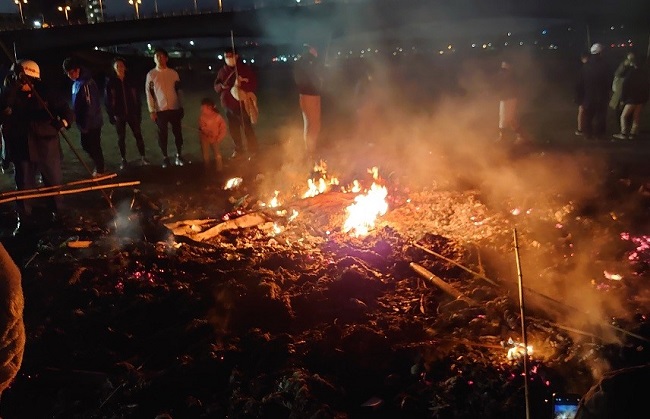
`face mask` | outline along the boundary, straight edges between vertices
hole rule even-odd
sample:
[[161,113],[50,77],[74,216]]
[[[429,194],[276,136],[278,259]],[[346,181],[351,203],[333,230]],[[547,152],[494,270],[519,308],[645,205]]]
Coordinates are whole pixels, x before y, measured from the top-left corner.
[[225,62],[227,66],[234,67],[236,62],[235,58],[225,58]]

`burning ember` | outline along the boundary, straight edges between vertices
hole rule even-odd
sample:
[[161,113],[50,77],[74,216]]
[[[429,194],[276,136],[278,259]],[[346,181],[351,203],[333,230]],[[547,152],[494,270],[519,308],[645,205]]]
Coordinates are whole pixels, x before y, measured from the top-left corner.
[[224,187],[225,190],[229,190],[234,189],[241,185],[242,181],[244,180],[240,177],[234,177],[236,178],[232,178],[227,181]]
[[376,183],[379,179],[377,167],[368,170],[372,174],[375,181],[368,192],[355,198],[355,203],[347,207],[346,211],[348,215],[343,227],[344,232],[350,232],[353,236],[358,237],[367,235],[370,230],[374,228],[376,218],[386,213],[388,209],[388,205],[386,198],[388,193],[386,187],[380,185]]
[[613,273],[607,272],[609,271],[604,271],[603,273],[606,279],[612,280],[619,281],[623,279],[623,276],[619,274]]
[[526,351],[530,357],[533,352],[533,348],[530,344],[526,347],[523,343],[519,342],[515,342],[512,338],[508,338],[507,344],[511,346],[508,350],[507,355],[507,359],[513,361],[511,360],[516,360],[521,358],[526,355]]

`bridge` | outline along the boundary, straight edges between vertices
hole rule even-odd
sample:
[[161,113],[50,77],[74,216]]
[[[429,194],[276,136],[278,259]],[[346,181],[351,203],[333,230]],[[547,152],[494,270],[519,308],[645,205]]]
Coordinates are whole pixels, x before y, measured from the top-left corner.
[[232,30],[238,39],[253,38],[269,44],[294,44],[314,39],[329,39],[371,33],[387,33],[400,27],[417,25],[448,30],[450,23],[464,31],[477,30],[475,22],[487,19],[567,20],[588,23],[617,20],[647,27],[650,14],[650,0],[628,0],[624,2],[612,0],[569,1],[563,0],[377,0],[332,2],[306,6],[267,8],[235,12],[219,12],[78,25],[69,25],[0,32],[0,40],[6,45],[14,45],[23,53],[42,53],[60,48],[73,49],[99,47],[158,40],[194,37],[229,38]]

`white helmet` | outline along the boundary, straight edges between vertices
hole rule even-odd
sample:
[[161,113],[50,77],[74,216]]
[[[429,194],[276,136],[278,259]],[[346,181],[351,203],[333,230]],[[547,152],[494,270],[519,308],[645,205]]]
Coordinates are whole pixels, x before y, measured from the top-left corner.
[[36,79],[40,79],[40,69],[37,63],[32,60],[26,59],[18,60],[16,64],[22,68],[22,72],[26,75],[32,78]]

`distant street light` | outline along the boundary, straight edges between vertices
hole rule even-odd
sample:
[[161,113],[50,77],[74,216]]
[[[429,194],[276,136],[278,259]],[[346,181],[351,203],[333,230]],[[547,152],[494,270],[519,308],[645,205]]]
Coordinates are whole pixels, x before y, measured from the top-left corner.
[[17,6],[18,5],[22,23],[24,24],[25,23],[24,19],[23,8],[23,3],[26,4],[28,3],[27,0],[14,0],[14,2]]
[[141,4],[141,0],[129,0],[129,4],[133,5],[135,9],[136,14],[136,18],[138,19],[140,18],[139,13],[139,5]]
[[66,20],[69,24],[69,12],[71,9],[71,7],[69,6],[63,6],[65,7],[59,6],[58,9],[59,11],[64,12]]

